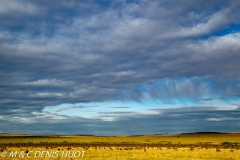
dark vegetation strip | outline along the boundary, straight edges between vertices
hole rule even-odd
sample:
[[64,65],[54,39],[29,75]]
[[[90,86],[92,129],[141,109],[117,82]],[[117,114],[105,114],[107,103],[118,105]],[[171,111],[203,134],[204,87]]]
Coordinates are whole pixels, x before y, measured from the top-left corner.
[[127,144],[119,143],[6,143],[4,144],[0,144],[0,148],[23,147],[33,147],[48,148],[67,147],[80,147],[84,148],[95,147],[131,147],[138,148],[147,147],[151,148],[156,147],[177,148],[189,148],[208,149],[214,148],[231,149],[240,149],[240,145],[238,144],[194,144],[157,144],[151,143],[153,144],[141,143],[125,143]]

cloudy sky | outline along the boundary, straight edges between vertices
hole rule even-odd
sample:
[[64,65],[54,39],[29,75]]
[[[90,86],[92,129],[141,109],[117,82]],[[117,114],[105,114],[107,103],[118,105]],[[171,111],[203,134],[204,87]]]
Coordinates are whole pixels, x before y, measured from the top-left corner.
[[106,135],[125,135],[194,132],[206,131],[235,132],[240,132],[240,4],[239,0],[204,0],[200,1],[192,0],[80,0],[50,0],[0,0],[0,132],[38,134],[83,134]]

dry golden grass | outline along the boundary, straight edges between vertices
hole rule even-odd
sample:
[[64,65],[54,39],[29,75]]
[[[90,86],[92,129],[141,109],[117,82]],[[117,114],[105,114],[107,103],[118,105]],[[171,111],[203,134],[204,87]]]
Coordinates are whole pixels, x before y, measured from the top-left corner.
[[[172,135],[150,136],[128,136],[112,137],[90,136],[73,136],[51,137],[34,137],[12,136],[0,135],[0,160],[4,159],[9,160],[25,159],[58,160],[80,159],[91,160],[145,160],[149,159],[154,160],[217,160],[240,160],[240,134],[233,133],[231,134],[192,134]],[[45,152],[43,157],[35,156],[33,155],[37,152]],[[82,154],[77,157],[71,157],[71,153],[77,153],[77,152]],[[46,151],[53,153],[57,153],[58,155],[53,156],[46,155]],[[12,151],[17,152],[16,156],[9,157]],[[24,154],[24,157],[19,157],[21,150]],[[2,154],[7,152],[7,157],[2,157]],[[67,152],[70,153],[70,157],[65,157]],[[32,158],[27,158],[27,149],[30,157]]]
[[[213,148],[209,149],[195,149],[192,151],[189,150],[189,148],[180,148],[177,150],[165,148],[151,148],[143,149],[122,150],[118,150],[114,147],[110,148],[105,148],[96,149],[91,147],[87,150],[85,150],[83,157],[77,155],[77,158],[71,157],[70,153],[70,157],[62,156],[61,157],[62,152],[67,152],[66,148],[60,151],[57,157],[49,157],[45,156],[41,157],[38,156],[34,157],[34,153],[37,151],[46,151],[45,148],[23,148],[24,151],[28,150],[33,152],[29,154],[30,158],[25,154],[24,158],[20,158],[21,159],[25,160],[26,159],[36,159],[49,160],[58,159],[65,160],[69,159],[102,160],[145,160],[149,159],[154,160],[196,160],[238,160],[240,159],[240,150],[235,150],[231,153],[231,149],[221,149],[221,152],[216,152],[216,149]],[[80,151],[84,151],[84,148],[74,147],[68,152]],[[9,155],[11,151],[18,151],[20,154],[20,148],[7,148]],[[8,157],[4,158],[0,156],[0,159],[8,159],[15,160],[19,159],[19,153],[16,158]],[[54,152],[58,151],[57,148],[47,149],[47,151],[54,151]]]
[[229,133],[225,134],[187,134],[171,135],[167,135],[145,136],[48,136],[38,136],[10,135],[0,135],[0,144],[5,143],[25,143],[29,142],[36,143],[41,143],[45,142],[52,143],[60,143],[64,142],[73,143],[94,143],[98,142],[103,143],[160,143],[164,144],[168,143],[177,144],[181,143],[182,144],[187,144],[206,143],[219,144],[223,142],[239,142],[240,144],[240,133]]

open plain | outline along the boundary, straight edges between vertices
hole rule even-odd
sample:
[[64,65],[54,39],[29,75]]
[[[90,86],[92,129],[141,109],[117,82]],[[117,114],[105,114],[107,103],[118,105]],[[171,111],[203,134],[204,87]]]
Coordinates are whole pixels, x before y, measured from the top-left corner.
[[55,160],[64,159],[82,159],[89,160],[87,159],[102,160],[143,160],[147,159],[158,160],[189,160],[232,160],[236,160],[240,159],[240,133],[190,133],[188,134],[164,135],[149,135],[143,136],[139,135],[133,136],[84,136],[78,135],[74,136],[52,135],[39,136],[0,134],[0,159],[7,159],[11,160],[22,159],[35,159],[50,160],[57,159]]

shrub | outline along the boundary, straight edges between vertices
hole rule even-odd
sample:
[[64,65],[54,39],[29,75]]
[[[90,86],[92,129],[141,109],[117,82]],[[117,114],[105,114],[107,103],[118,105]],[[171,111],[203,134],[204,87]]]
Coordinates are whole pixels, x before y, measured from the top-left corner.
[[233,142],[229,142],[225,141],[227,142],[223,142],[220,144],[225,145],[231,145],[232,143]]

